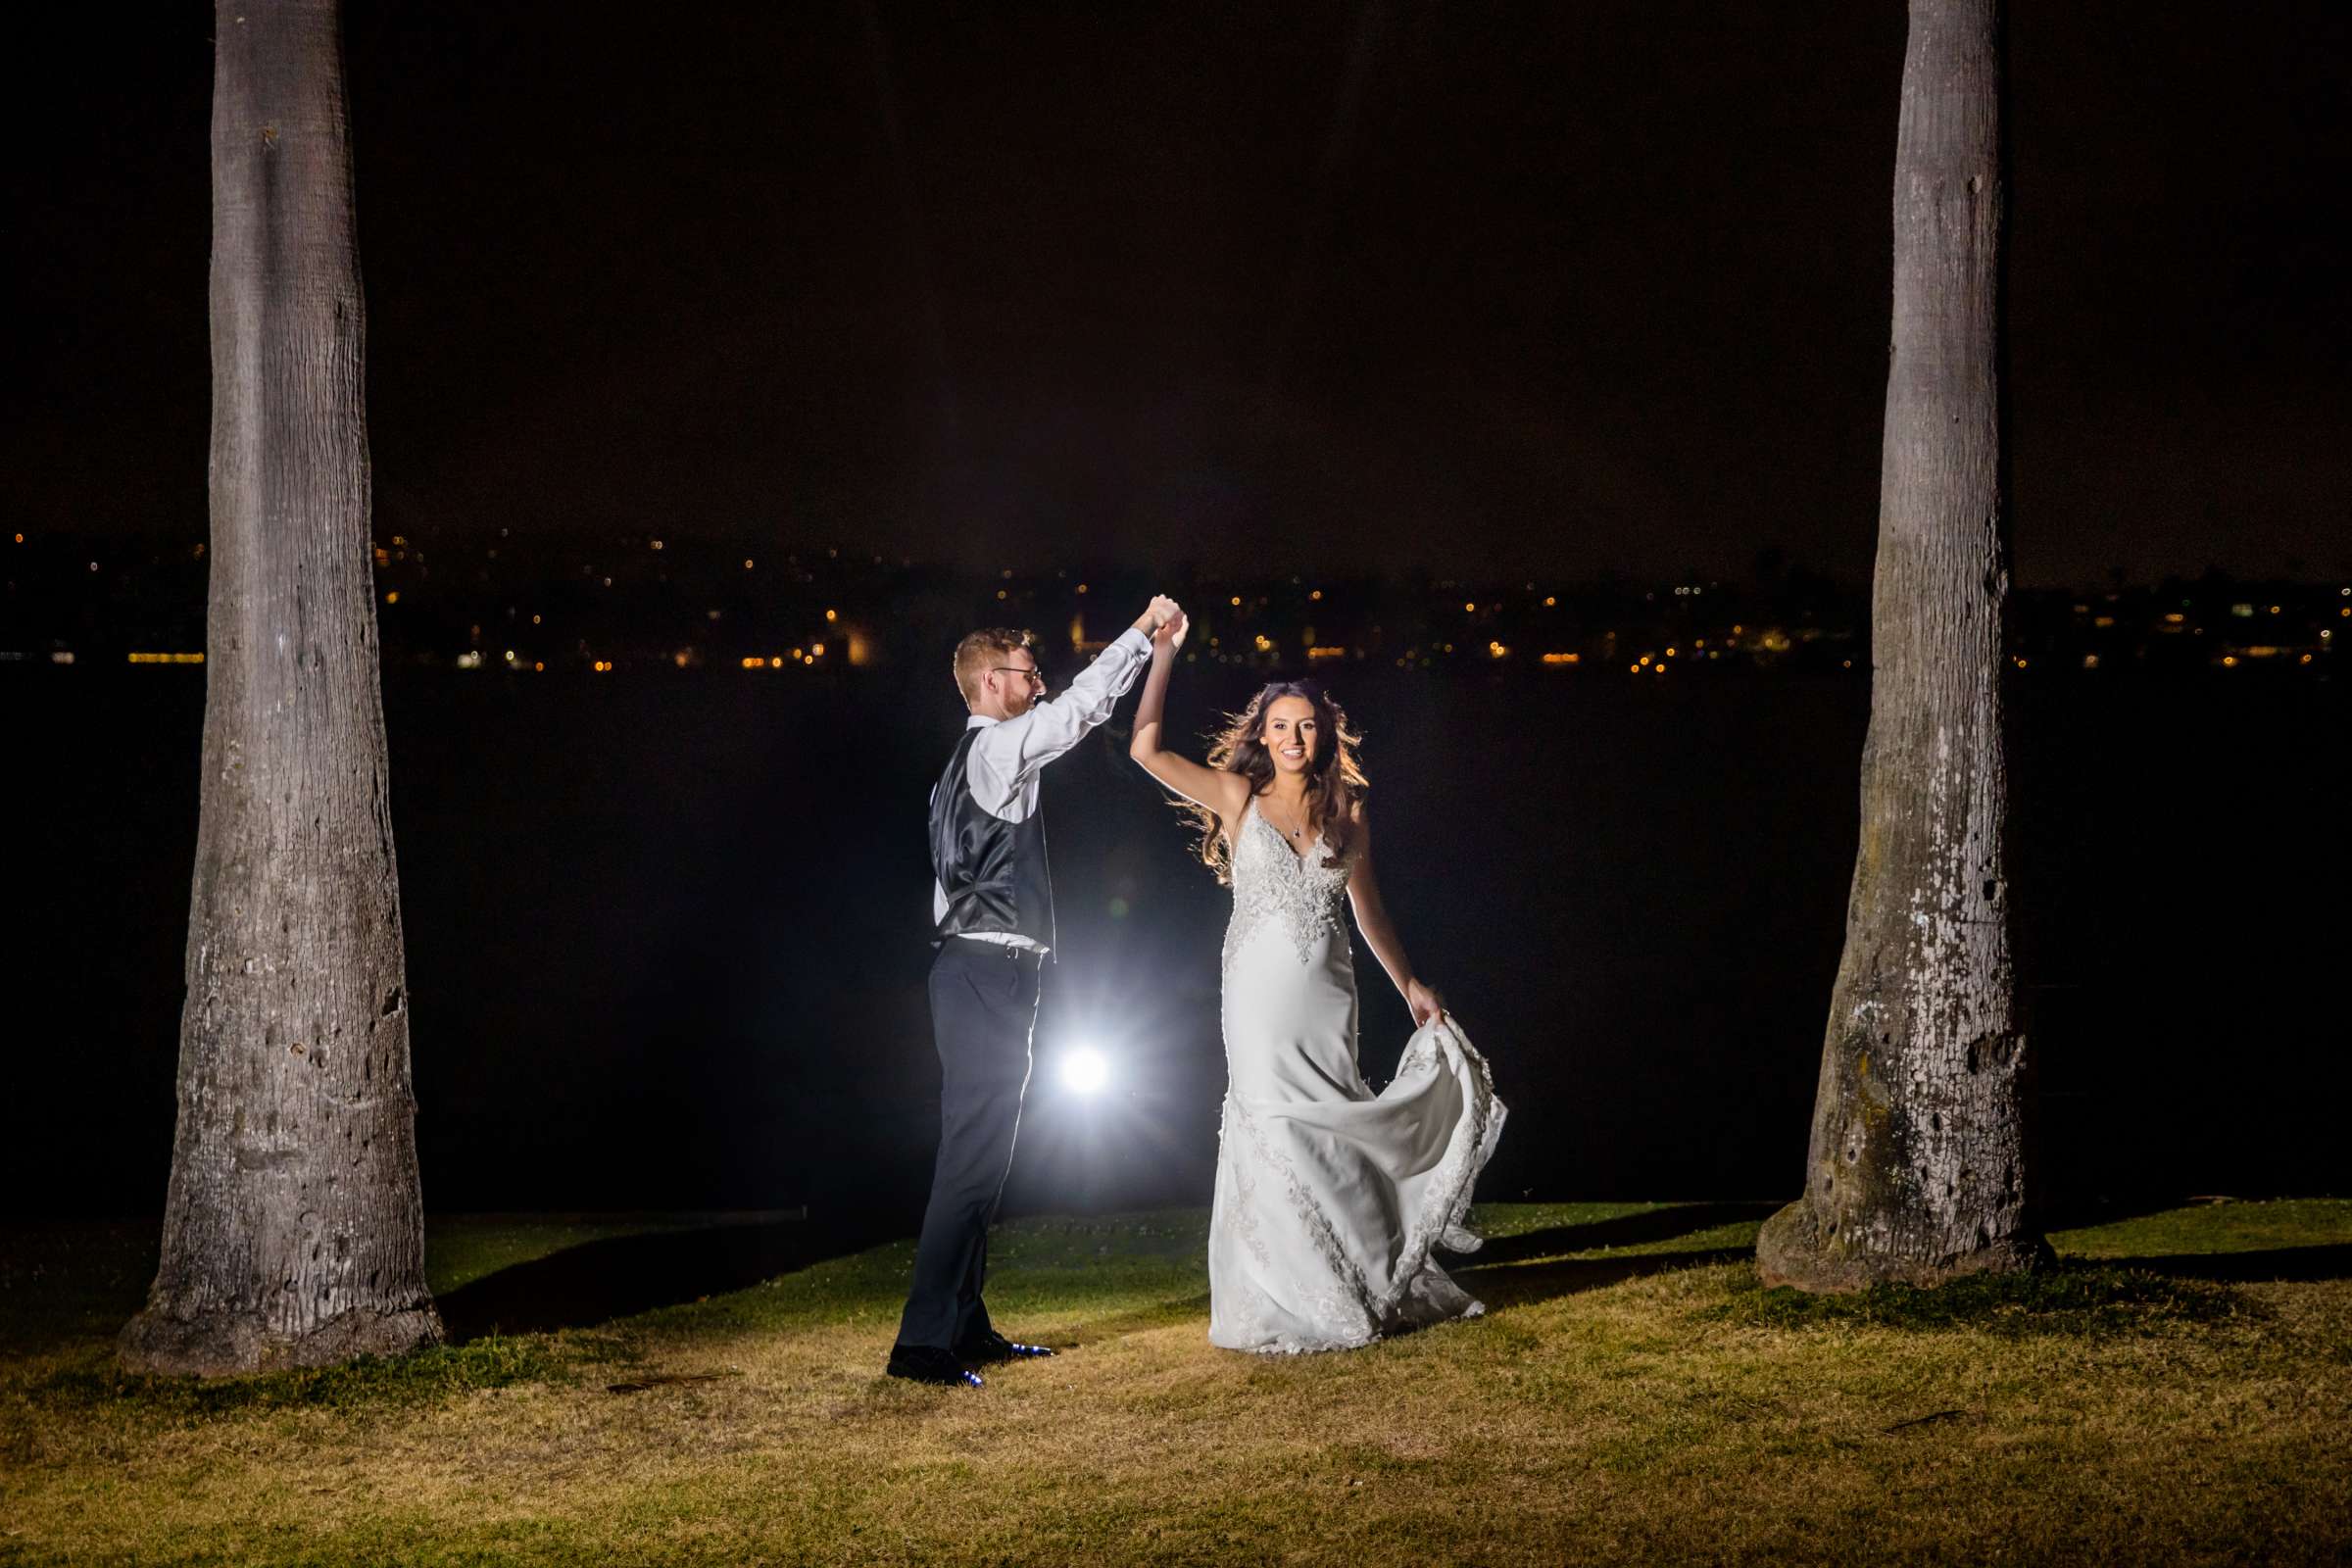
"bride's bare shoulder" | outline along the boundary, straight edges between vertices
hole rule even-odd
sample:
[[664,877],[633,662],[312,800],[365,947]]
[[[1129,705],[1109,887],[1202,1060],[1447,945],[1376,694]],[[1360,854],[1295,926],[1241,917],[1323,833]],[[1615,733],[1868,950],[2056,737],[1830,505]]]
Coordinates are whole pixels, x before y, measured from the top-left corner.
[[1216,831],[1230,848],[1236,841],[1242,820],[1249,808],[1252,798],[1251,786],[1246,775],[1221,771],[1219,777],[1224,782],[1218,800],[1206,804],[1216,820]]

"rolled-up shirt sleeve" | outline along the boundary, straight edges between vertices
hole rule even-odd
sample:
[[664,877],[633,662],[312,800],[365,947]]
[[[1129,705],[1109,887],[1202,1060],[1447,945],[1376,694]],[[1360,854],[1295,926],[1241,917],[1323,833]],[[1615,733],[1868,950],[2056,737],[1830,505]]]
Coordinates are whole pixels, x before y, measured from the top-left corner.
[[975,742],[966,766],[975,798],[988,810],[1002,816],[1022,798],[1025,788],[1043,766],[1073,748],[1089,731],[1105,721],[1151,658],[1152,642],[1142,631],[1131,627],[1100,654],[1059,696],[1036,704],[1020,716],[986,727]]

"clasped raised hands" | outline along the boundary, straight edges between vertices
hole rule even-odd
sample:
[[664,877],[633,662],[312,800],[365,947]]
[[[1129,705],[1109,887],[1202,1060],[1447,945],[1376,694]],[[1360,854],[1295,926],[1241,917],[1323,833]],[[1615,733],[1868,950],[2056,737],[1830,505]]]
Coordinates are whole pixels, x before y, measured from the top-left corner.
[[1146,611],[1135,623],[1135,629],[1141,630],[1148,636],[1156,636],[1162,628],[1180,617],[1182,612],[1175,600],[1165,595],[1158,595],[1152,599]]

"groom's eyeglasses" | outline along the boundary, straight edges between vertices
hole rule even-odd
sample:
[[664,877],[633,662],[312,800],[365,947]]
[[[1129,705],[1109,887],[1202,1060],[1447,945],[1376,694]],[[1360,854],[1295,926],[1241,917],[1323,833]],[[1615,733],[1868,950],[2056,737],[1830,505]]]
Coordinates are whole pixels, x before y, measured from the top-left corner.
[[1033,667],[1027,668],[1016,666],[993,666],[992,672],[1011,673],[1022,676],[1035,686],[1042,689],[1048,684],[1041,671]]

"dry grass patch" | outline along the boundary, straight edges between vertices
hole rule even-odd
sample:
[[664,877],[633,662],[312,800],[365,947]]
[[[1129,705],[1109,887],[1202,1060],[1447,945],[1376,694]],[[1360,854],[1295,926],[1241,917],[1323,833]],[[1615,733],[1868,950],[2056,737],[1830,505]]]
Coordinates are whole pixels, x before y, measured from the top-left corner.
[[[2002,1556],[2332,1562],[2352,1549],[2343,1497],[2352,1492],[2352,1286],[2327,1260],[2352,1242],[2352,1203],[2201,1207],[2059,1238],[2082,1264],[2007,1295],[1818,1311],[1759,1290],[1739,1255],[1760,1212],[1736,1205],[1505,1205],[1481,1213],[1494,1243],[1464,1279],[1495,1305],[1493,1314],[1346,1355],[1263,1360],[1206,1347],[1202,1216],[1197,1211],[1016,1223],[1000,1240],[992,1302],[1005,1327],[1065,1348],[1054,1360],[1004,1369],[979,1396],[923,1389],[880,1378],[909,1256],[904,1243],[811,1263],[699,1301],[693,1279],[670,1282],[681,1301],[612,1323],[468,1344],[480,1380],[389,1364],[350,1374],[328,1398],[110,1383],[100,1343],[83,1336],[0,1363],[0,1562],[1299,1562],[1645,1560],[1976,1562]],[[535,1267],[525,1226],[510,1240],[508,1269]],[[2200,1281],[2180,1259],[2230,1261]]]

